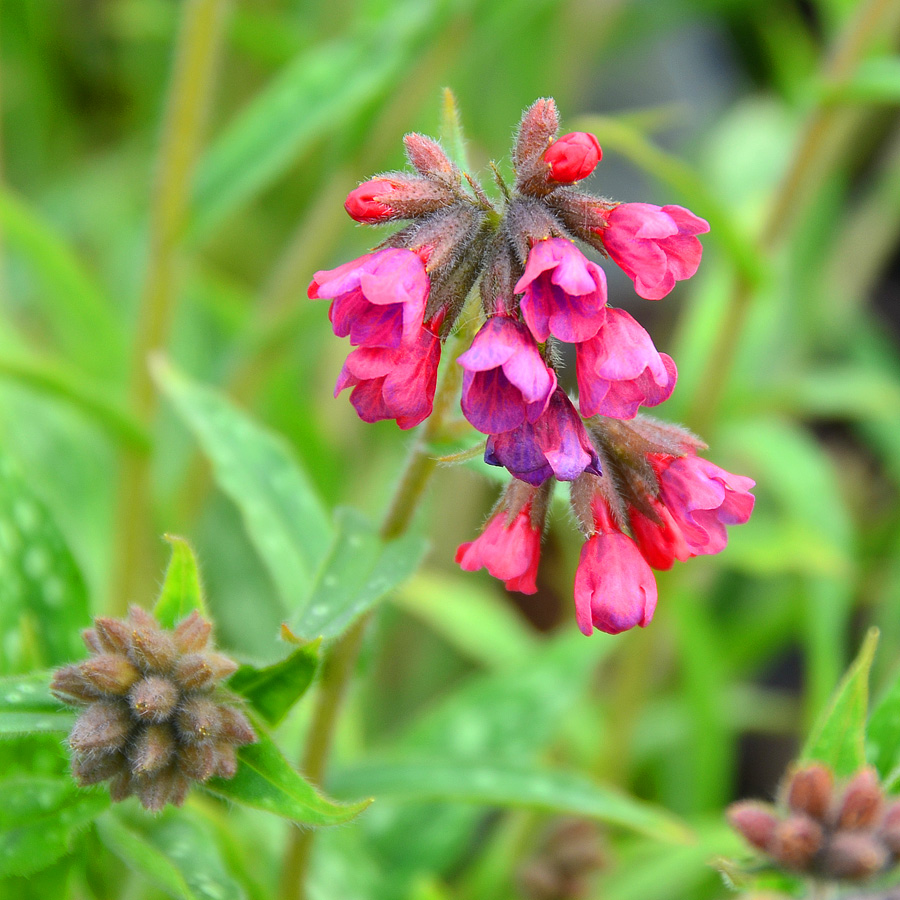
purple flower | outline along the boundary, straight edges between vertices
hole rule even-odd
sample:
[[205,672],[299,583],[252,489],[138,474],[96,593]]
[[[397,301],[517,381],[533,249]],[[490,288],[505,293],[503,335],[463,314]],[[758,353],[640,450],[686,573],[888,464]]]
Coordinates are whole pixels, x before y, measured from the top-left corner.
[[609,308],[606,312],[606,320],[597,335],[589,340],[576,345],[576,370],[579,389],[579,406],[583,416],[601,415],[621,419],[631,419],[636,416],[639,406],[655,406],[667,400],[674,389],[677,373],[675,365],[670,357],[657,351],[646,331],[624,310]]
[[725,525],[745,524],[751,515],[755,499],[749,491],[756,483],[750,478],[733,474],[694,454],[673,458],[669,464],[658,472],[660,488],[659,499],[667,508],[693,555],[708,555],[720,552],[727,545],[727,533]]
[[534,423],[526,421],[516,429],[488,437],[484,459],[487,464],[507,467],[512,476],[536,486],[541,484],[553,475],[560,481],[572,481],[585,471],[600,475],[600,466],[597,454],[577,412],[563,391],[557,387],[545,411]]
[[425,265],[417,254],[407,249],[387,248],[329,270],[317,272],[308,289],[309,298],[332,299],[329,315],[335,334],[342,337],[349,335],[353,346],[397,348],[403,343],[415,343],[421,328],[430,285]]
[[394,418],[401,429],[409,429],[420,423],[431,414],[441,350],[440,340],[427,328],[421,328],[416,342],[397,348],[375,347],[361,347],[350,353],[339,376],[335,390],[335,396],[348,387],[353,387],[350,399],[360,418],[369,423]]
[[466,370],[463,377],[462,408],[464,415],[473,426],[485,434],[498,434],[516,428],[524,421],[535,422],[544,411],[557,384],[555,373],[545,363],[526,326],[507,316],[497,316],[488,320],[475,337],[470,348],[456,360]]
[[604,272],[594,263],[586,259],[572,242],[563,238],[553,238],[538,242],[530,249],[524,273],[514,288],[516,294],[523,293],[520,308],[526,323],[537,341],[543,343],[551,334],[563,341],[577,343],[593,338],[604,322],[606,298],[606,280]]
[[700,263],[703,248],[696,236],[709,231],[709,224],[683,207],[672,205],[661,207],[645,203],[623,203],[613,208],[608,214],[606,226],[597,230],[609,255],[633,281],[638,295],[646,299],[657,300],[667,295],[678,281],[693,277]]

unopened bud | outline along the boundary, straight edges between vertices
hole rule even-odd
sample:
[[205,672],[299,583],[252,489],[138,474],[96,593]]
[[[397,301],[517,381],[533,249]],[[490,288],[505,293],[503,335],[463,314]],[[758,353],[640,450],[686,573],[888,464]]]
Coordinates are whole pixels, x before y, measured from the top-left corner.
[[126,655],[130,647],[131,631],[125,622],[111,618],[101,617],[95,620],[95,631],[101,644],[106,652]]
[[349,193],[344,203],[345,211],[357,222],[373,224],[389,220],[395,217],[396,213],[384,200],[396,189],[396,184],[385,179],[374,179],[365,182]]
[[95,629],[91,628],[82,631],[81,634],[82,639],[88,650],[94,653],[103,653],[105,648],[103,646]]
[[78,717],[69,736],[69,745],[75,752],[84,754],[92,752],[111,752],[121,749],[126,743],[131,726],[131,720],[126,708],[121,703],[110,701],[98,701],[90,706]]
[[158,676],[149,676],[134,686],[129,694],[129,703],[132,709],[140,719],[150,722],[162,722],[169,718],[173,712],[180,698],[180,693],[176,686],[171,680]]
[[787,805],[793,812],[804,813],[818,820],[824,820],[830,805],[834,780],[831,771],[823,765],[815,763],[791,773],[787,781],[785,795]]
[[514,161],[519,177],[523,176],[523,169],[528,168],[529,164],[540,158],[555,137],[559,124],[559,118],[555,103],[552,98],[540,98],[524,114],[520,123],[514,151]]
[[81,664],[80,670],[83,679],[101,693],[119,695],[125,695],[140,677],[139,671],[123,656],[115,654],[103,654],[90,658]]
[[845,790],[837,813],[836,824],[839,829],[862,829],[874,826],[882,815],[884,800],[882,791],[875,771],[869,767],[861,771],[850,781]]
[[226,779],[230,779],[236,774],[238,763],[234,746],[225,742],[221,742],[216,745],[216,765],[215,774],[219,777]]
[[881,826],[879,830],[883,841],[892,854],[896,856],[900,856],[900,801],[895,801],[888,806],[884,816]]
[[805,815],[794,815],[779,824],[774,829],[768,849],[769,854],[788,869],[803,870],[809,866],[816,853],[821,849],[823,842],[823,830],[819,824]]
[[76,665],[69,665],[55,671],[50,687],[51,693],[64,703],[75,704],[84,704],[92,702],[100,696],[100,692],[94,687],[86,682],[81,675],[81,667]]
[[175,767],[171,767],[158,773],[152,777],[134,777],[133,784],[143,806],[150,811],[157,812],[161,811],[168,802],[177,807],[182,805],[189,789],[189,782]]
[[223,738],[236,746],[254,743],[257,739],[256,734],[249,721],[243,713],[232,707],[221,706],[220,711],[220,732]]
[[237,663],[220,654],[208,652],[186,654],[179,659],[173,671],[173,676],[185,690],[198,690],[210,687],[216,682],[231,675],[237,668]]
[[177,749],[176,740],[169,725],[155,724],[143,728],[129,751],[133,773],[137,775],[151,775],[166,767],[172,759]]
[[202,782],[207,780],[215,773],[218,760],[216,746],[210,742],[186,744],[179,752],[179,762],[181,769],[187,777]]
[[182,737],[189,741],[197,742],[217,738],[220,734],[222,716],[220,707],[213,701],[205,697],[196,697],[185,701],[178,713],[176,719],[177,728]]
[[160,672],[165,673],[171,670],[178,654],[174,641],[170,634],[162,632],[154,622],[152,626],[138,624],[133,628],[131,638],[131,650],[129,655],[133,662],[145,671]]
[[117,776],[128,769],[127,761],[122,753],[114,753],[101,755],[91,754],[73,757],[71,768],[72,775],[80,786],[89,786]]
[[731,805],[727,811],[727,817],[731,826],[738,832],[751,844],[761,850],[766,850],[779,820],[768,806],[754,801],[743,801]]
[[446,182],[459,182],[459,172],[436,141],[424,135],[416,133],[410,133],[405,136],[403,140],[409,162],[422,175],[428,177],[436,177]]
[[837,832],[829,843],[822,857],[822,869],[828,876],[836,879],[859,880],[867,879],[885,868],[888,862],[888,850],[869,831]]
[[209,640],[212,628],[211,623],[204,619],[195,609],[191,614],[178,625],[173,636],[177,649],[182,653],[198,652],[204,649]]
[[602,151],[596,137],[592,134],[584,132],[575,132],[563,136],[551,144],[544,153],[544,159],[549,168],[550,178],[558,183],[567,184],[587,178],[591,174],[602,157]]

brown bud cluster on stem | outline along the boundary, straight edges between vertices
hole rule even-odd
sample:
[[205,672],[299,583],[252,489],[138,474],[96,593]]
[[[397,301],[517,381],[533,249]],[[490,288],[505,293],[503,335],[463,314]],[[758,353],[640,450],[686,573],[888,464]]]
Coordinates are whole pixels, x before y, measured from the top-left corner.
[[751,801],[743,801],[732,805],[728,811],[729,822],[749,843],[769,857],[776,866],[822,879],[838,881],[864,881],[895,866],[900,859],[900,800],[888,801],[874,771],[866,767],[841,786],[836,786],[833,774],[825,765],[814,763],[793,770],[785,779],[777,806]]
[[83,786],[110,780],[110,793],[115,802],[135,794],[146,809],[159,812],[167,803],[182,805],[192,781],[204,782],[213,776],[232,778],[237,770],[236,748],[257,740],[248,719],[216,692],[220,681],[235,672],[237,664],[209,647],[211,624],[194,611],[171,632],[162,629],[151,615],[135,605],[125,621],[101,617],[82,636],[92,655],[81,664],[64,666],[55,672],[50,691],[64,703],[84,707],[68,737],[74,778]]

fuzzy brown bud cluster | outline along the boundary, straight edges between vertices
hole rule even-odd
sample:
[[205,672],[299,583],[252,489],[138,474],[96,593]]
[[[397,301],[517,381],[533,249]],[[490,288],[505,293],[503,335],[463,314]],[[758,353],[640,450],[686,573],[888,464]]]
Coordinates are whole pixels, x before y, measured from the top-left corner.
[[873,769],[865,768],[843,785],[836,785],[832,772],[824,765],[815,763],[794,770],[784,781],[777,806],[751,801],[741,801],[728,809],[728,821],[747,841],[770,858],[775,865],[788,870],[834,881],[864,881],[895,866],[900,858],[900,800],[888,801]]
[[236,670],[237,663],[209,648],[211,625],[195,611],[171,631],[163,630],[150,613],[132,606],[126,620],[99,618],[82,636],[92,655],[81,664],[64,666],[55,672],[50,691],[64,703],[84,707],[69,736],[73,776],[83,787],[109,780],[112,799],[118,801],[135,794],[146,809],[159,812],[167,803],[182,805],[192,781],[203,782],[214,776],[231,779],[237,770],[236,747],[256,741],[256,734],[245,716],[216,693],[220,682]]

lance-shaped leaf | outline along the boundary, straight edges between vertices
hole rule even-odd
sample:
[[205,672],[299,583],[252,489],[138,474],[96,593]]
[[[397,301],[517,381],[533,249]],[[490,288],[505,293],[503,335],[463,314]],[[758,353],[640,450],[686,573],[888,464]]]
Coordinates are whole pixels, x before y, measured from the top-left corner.
[[197,561],[191,545],[183,538],[168,534],[163,537],[173,548],[161,591],[153,612],[162,627],[170,629],[194,611],[209,619],[205,604]]
[[88,791],[77,788],[70,780],[41,777],[16,777],[0,782],[0,793],[3,799],[0,805],[0,877],[34,873],[51,864],[67,852],[74,832],[94,819],[109,806],[110,800],[106,793],[94,790]]
[[263,667],[243,664],[229,679],[229,688],[245,697],[270,726],[277,725],[295,704],[306,692],[313,680],[319,663],[321,639],[308,643],[304,643],[279,662]]
[[899,674],[882,695],[872,712],[867,728],[866,740],[868,760],[876,767],[880,775],[890,789],[895,785],[900,777],[900,676]]
[[461,763],[438,758],[430,760],[376,763],[368,763],[340,773],[331,782],[332,789],[340,796],[350,798],[365,793],[381,796],[419,800],[459,801],[476,804],[534,808],[559,814],[584,816],[640,832],[656,839],[671,842],[690,841],[691,831],[687,825],[663,809],[637,800],[614,789],[596,784],[574,773],[537,767],[522,767],[484,763]]
[[260,732],[258,743],[242,747],[238,753],[239,766],[236,775],[231,779],[212,778],[203,786],[212,793],[237,803],[274,813],[303,825],[320,826],[340,824],[353,818],[370,804],[368,800],[350,804],[339,804],[322,795],[296,771],[280,752],[272,740]]
[[10,459],[0,452],[0,572],[0,632],[4,637],[0,650],[0,671],[11,671],[63,663],[82,655],[84,651],[79,634],[89,618],[86,588],[78,567],[64,539],[47,508],[25,482]]
[[44,672],[0,679],[0,739],[36,733],[69,732],[74,722],[75,714],[62,709],[61,704],[50,694],[49,689],[52,673]]
[[295,608],[308,591],[314,575],[328,550],[333,532],[332,526],[307,474],[299,465],[283,441],[256,423],[216,391],[196,383],[158,358],[154,367],[156,381],[178,414],[194,434],[211,463],[216,482],[240,510],[249,537],[267,568],[287,608]]
[[179,900],[245,900],[247,894],[229,873],[219,852],[210,829],[187,810],[169,811],[157,820],[146,817],[126,821],[125,816],[110,812],[97,822],[98,832],[104,844],[127,865],[160,889]]
[[308,640],[318,636],[333,637],[345,630],[355,619],[415,572],[427,548],[427,543],[421,536],[409,534],[388,542],[382,540],[375,529],[361,513],[351,509],[340,509],[336,515],[338,532],[329,554],[317,577],[309,599],[293,626],[299,636]]
[[819,718],[801,754],[801,761],[819,761],[831,766],[839,777],[851,775],[865,765],[865,735],[868,700],[868,677],[878,640],[878,629],[869,630],[857,657],[840,682],[830,702]]

